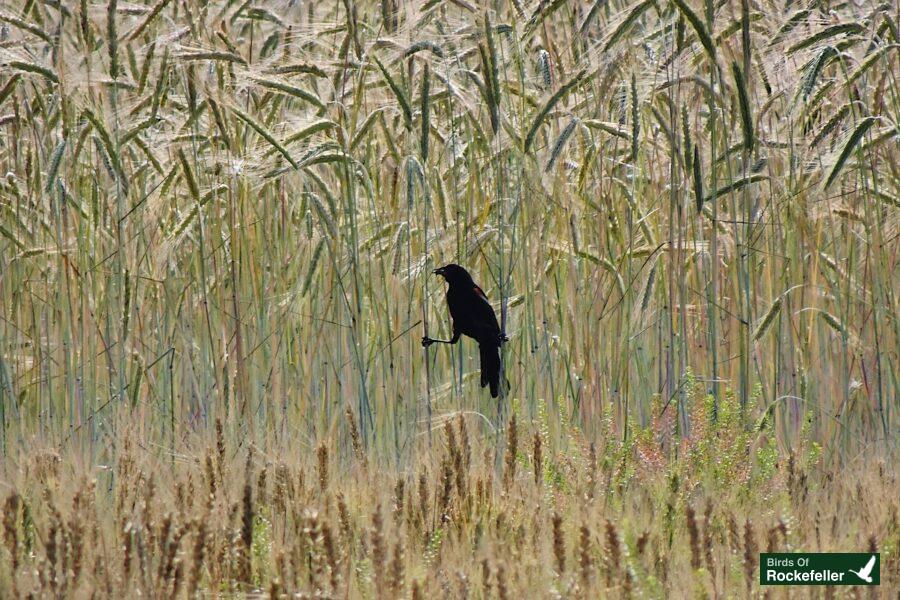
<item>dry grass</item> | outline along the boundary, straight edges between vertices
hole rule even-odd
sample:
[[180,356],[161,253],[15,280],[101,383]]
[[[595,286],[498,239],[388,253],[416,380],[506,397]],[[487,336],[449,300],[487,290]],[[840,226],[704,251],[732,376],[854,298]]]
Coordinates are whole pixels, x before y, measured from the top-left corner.
[[[898,255],[898,35],[896,6],[875,3],[810,5],[734,2],[436,1],[253,2],[160,0],[98,3],[27,0],[0,4],[0,496],[4,504],[0,596],[120,597],[132,590],[160,598],[232,593],[350,597],[698,596],[735,597],[756,593],[756,553],[768,549],[882,550],[885,581],[897,578]],[[474,344],[423,351],[420,335],[444,336],[448,319],[433,265],[452,261],[467,265],[493,301],[510,342],[503,347],[510,396],[495,404],[478,390]]]
[[[501,486],[495,486],[491,442],[469,437],[466,420],[454,420],[436,433],[433,450],[400,470],[371,471],[350,453],[343,461],[323,445],[317,456],[297,445],[261,449],[233,446],[229,441],[196,438],[169,457],[146,451],[130,432],[123,434],[115,465],[84,465],[71,453],[64,462],[53,450],[33,449],[10,460],[9,483],[15,490],[7,498],[3,524],[5,548],[0,586],[15,593],[65,597],[106,596],[194,597],[196,591],[283,597],[408,597],[415,586],[426,597],[644,596],[655,597],[739,596],[756,591],[758,551],[821,551],[876,547],[883,553],[882,582],[896,581],[900,485],[883,462],[834,476],[809,450],[774,465],[764,434],[750,437],[729,427],[712,429],[680,446],[680,458],[659,456],[657,446],[645,439],[629,444],[610,441],[597,450],[598,468],[592,471],[589,446],[577,431],[568,432],[565,450],[543,458],[540,480],[534,481],[532,460],[520,452],[515,460],[522,467]],[[711,466],[710,452],[722,458]]]

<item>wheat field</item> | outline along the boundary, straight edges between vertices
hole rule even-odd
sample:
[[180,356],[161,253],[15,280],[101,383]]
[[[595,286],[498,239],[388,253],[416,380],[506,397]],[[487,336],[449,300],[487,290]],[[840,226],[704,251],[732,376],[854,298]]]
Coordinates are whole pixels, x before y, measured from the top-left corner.
[[[896,2],[477,0],[274,0],[0,0],[0,499],[2,503],[1,598],[590,598],[895,597],[900,576],[900,485],[897,480],[900,203],[900,10]],[[430,271],[450,261],[466,266],[491,299],[510,342],[502,348],[509,391],[496,401],[478,386],[478,353],[473,342],[422,349],[421,336],[447,337],[450,327],[442,282]],[[762,588],[759,584],[760,551],[881,551],[881,587]]]

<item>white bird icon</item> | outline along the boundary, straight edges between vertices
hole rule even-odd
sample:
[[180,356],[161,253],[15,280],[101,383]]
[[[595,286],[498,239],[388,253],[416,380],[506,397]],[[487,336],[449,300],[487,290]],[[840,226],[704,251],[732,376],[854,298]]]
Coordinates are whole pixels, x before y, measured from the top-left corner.
[[874,567],[876,560],[876,555],[872,555],[872,556],[867,563],[862,569],[858,571],[854,571],[853,569],[849,569],[849,571],[857,575],[859,578],[868,583],[871,583],[872,581],[871,573]]

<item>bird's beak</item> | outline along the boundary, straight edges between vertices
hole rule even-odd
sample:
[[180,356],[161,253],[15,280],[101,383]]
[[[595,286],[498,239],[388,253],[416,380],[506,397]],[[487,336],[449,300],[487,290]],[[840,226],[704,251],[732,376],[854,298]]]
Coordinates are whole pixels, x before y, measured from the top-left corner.
[[444,269],[442,268],[438,268],[433,271],[433,274],[438,275],[444,275]]

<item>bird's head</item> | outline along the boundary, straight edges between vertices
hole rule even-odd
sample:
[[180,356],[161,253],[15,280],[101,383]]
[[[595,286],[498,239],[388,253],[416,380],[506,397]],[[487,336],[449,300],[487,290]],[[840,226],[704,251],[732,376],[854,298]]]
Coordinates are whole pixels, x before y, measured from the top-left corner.
[[468,272],[462,267],[456,264],[449,264],[434,270],[434,274],[442,276],[451,285],[460,284],[465,285],[467,284],[474,285],[472,278]]

